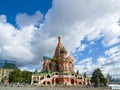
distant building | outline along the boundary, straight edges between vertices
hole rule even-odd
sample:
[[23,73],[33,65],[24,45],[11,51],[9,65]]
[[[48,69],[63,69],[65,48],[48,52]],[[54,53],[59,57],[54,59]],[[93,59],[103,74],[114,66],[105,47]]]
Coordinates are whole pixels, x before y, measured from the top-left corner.
[[110,83],[112,79],[112,78],[109,73],[108,73],[106,78],[108,83]]
[[68,53],[64,46],[62,46],[61,39],[60,35],[59,37],[58,35],[58,44],[56,48],[54,56],[51,58],[49,54],[45,54],[43,57],[44,62],[43,63],[43,68],[41,73],[39,74],[36,70],[35,73],[32,75],[31,80],[31,84],[35,84],[33,83],[40,85],[61,85],[59,84],[64,85],[89,85],[91,84],[90,79],[89,77],[85,77],[81,75],[78,75],[74,73],[74,66],[73,61],[74,63],[74,58]]
[[16,63],[16,61],[3,60],[0,60],[0,68],[15,69],[17,68]]
[[10,72],[11,72],[15,69],[8,69],[0,68],[0,82],[8,83],[9,81],[9,76]]
[[1,60],[0,61],[0,82],[8,83],[9,81],[9,76],[10,72],[15,71],[13,70],[17,68],[16,63],[15,61]]

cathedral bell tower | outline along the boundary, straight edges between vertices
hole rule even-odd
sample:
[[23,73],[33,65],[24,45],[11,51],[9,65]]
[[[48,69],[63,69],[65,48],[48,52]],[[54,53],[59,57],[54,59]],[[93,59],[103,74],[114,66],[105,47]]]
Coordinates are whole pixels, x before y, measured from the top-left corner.
[[56,56],[59,61],[60,58],[60,51],[62,48],[61,37],[62,36],[58,35],[58,42],[55,52],[55,58]]

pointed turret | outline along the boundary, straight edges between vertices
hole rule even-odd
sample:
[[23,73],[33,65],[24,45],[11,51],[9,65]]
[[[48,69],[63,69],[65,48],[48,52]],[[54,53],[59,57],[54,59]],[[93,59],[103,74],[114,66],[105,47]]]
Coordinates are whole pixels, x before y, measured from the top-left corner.
[[60,53],[61,48],[62,49],[61,37],[62,36],[58,35],[58,42],[55,52],[55,58],[56,56],[58,60],[59,59]]

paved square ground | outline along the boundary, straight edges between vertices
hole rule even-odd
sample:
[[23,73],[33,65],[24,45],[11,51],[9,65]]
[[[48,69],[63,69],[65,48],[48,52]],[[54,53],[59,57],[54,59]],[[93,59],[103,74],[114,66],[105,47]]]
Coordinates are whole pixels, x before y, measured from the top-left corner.
[[46,86],[41,87],[35,86],[36,87],[31,86],[33,87],[28,86],[26,87],[0,87],[0,90],[111,90],[108,88],[101,88],[103,87],[99,88],[90,87],[86,88],[88,87],[81,88],[83,87],[73,87],[69,86],[71,87],[67,86],[66,87],[62,86],[48,86],[44,87]]

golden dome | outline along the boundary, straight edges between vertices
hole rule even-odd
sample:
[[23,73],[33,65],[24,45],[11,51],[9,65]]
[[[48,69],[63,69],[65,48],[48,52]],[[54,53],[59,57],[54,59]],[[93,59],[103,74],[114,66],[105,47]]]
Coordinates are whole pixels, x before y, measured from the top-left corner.
[[61,35],[58,35],[58,38],[61,38]]

